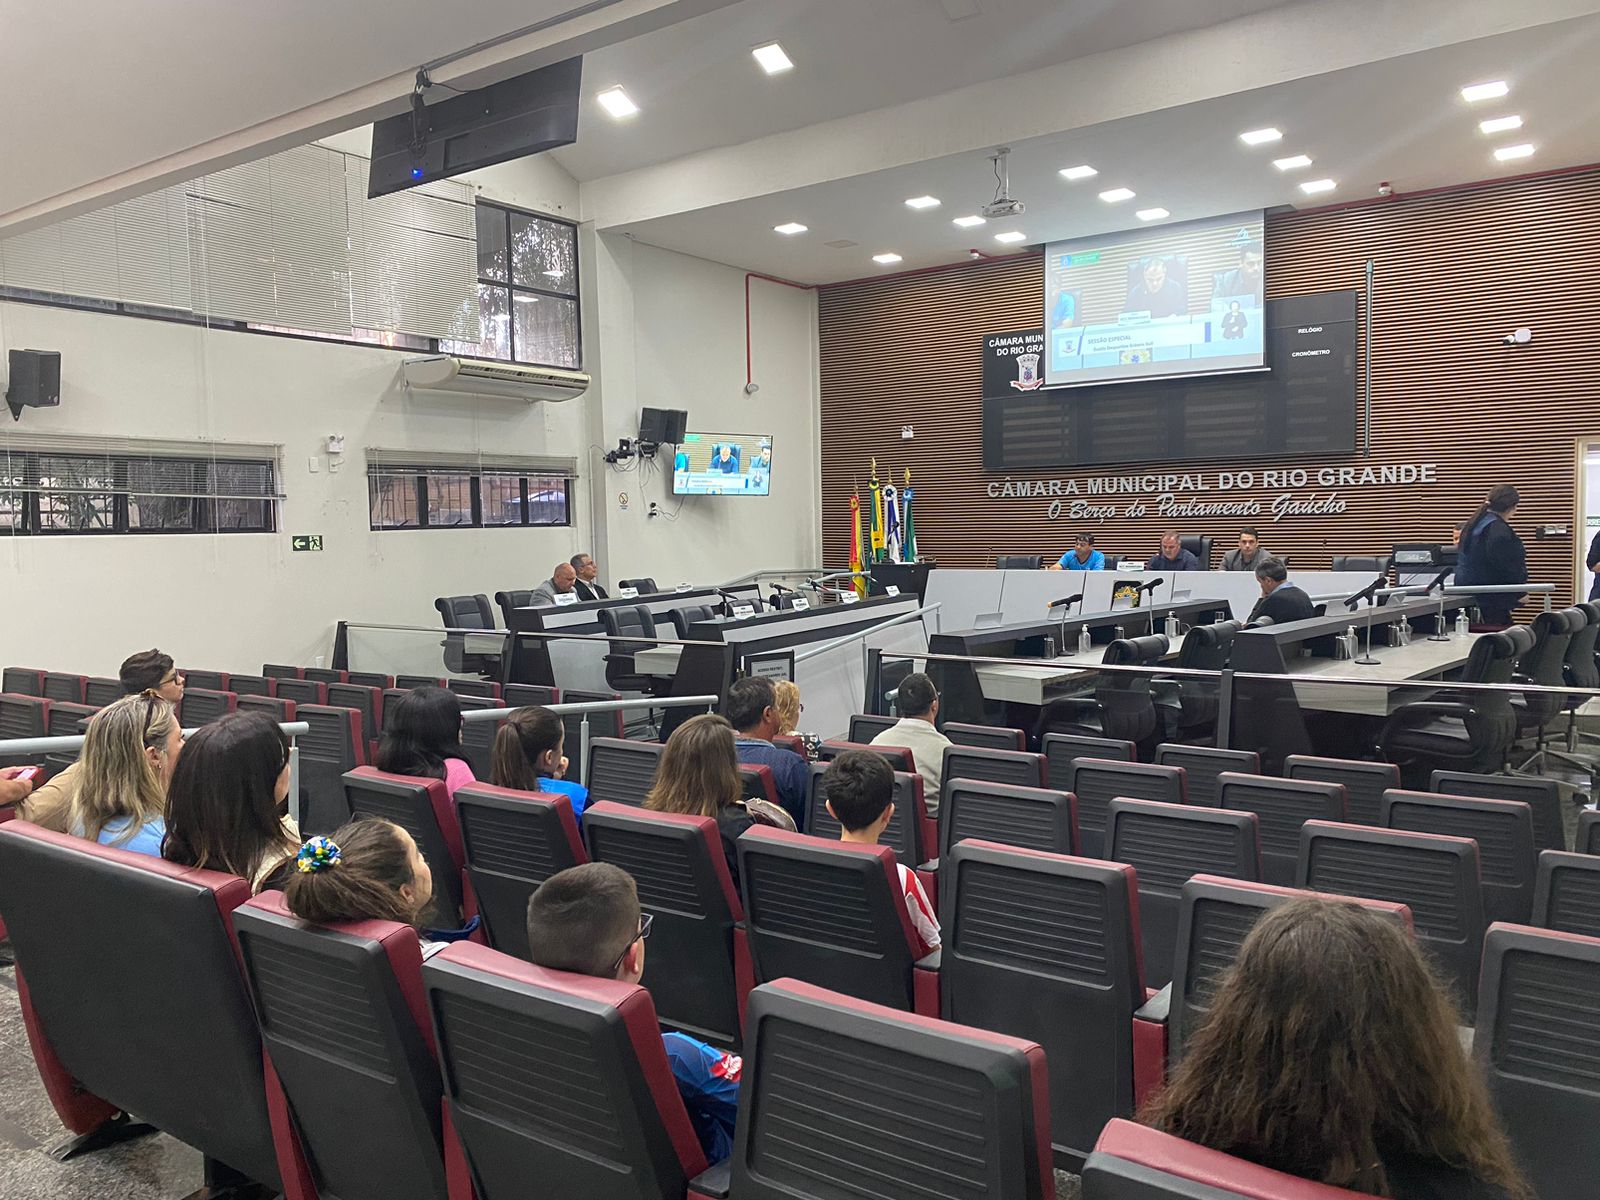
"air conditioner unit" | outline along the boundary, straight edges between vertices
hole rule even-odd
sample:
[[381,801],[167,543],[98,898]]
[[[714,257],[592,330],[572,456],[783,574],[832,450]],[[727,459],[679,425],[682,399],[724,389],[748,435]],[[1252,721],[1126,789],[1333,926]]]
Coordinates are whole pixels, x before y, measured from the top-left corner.
[[564,401],[582,394],[590,384],[590,376],[584,372],[440,355],[404,360],[401,374],[407,389],[510,397],[532,402],[547,400]]

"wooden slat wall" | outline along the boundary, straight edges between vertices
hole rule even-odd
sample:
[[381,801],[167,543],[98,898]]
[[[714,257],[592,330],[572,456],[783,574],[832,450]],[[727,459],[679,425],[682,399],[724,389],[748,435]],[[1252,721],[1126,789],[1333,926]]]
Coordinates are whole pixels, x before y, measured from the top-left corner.
[[[1343,514],[1314,517],[1221,517],[1177,522],[1182,532],[1214,535],[1219,559],[1244,524],[1257,524],[1270,551],[1291,555],[1293,567],[1327,569],[1332,554],[1381,554],[1397,541],[1445,541],[1496,483],[1513,482],[1524,498],[1513,522],[1527,544],[1531,577],[1559,585],[1562,603],[1570,602],[1575,561],[1587,542],[1578,508],[1575,439],[1600,436],[1600,177],[1597,170],[1484,186],[1344,210],[1268,217],[1268,297],[1363,287],[1366,259],[1375,260],[1371,458],[1355,456],[1060,469],[1016,478],[1067,480],[1151,470],[1175,473],[1247,469],[1335,467],[1434,462],[1439,482],[1429,485],[1337,489],[1349,506]],[[825,561],[837,565],[849,559],[848,498],[855,483],[865,493],[874,454],[884,479],[913,471],[919,551],[947,566],[987,566],[993,552],[1059,554],[1072,543],[1068,519],[1048,520],[1046,499],[987,499],[982,465],[980,347],[987,334],[1039,326],[1042,316],[1042,260],[1035,254],[913,276],[823,288],[819,306]],[[1108,552],[1149,557],[1167,523],[1147,500],[1150,516],[1096,525],[1097,546]],[[1198,496],[1197,500],[1260,499],[1265,510],[1282,489],[1259,488]],[[1536,333],[1531,346],[1506,348],[1499,339],[1524,324]],[[1571,527],[1568,537],[1534,540],[1534,527],[1549,523]],[[914,441],[901,441],[903,424],[915,425]]]

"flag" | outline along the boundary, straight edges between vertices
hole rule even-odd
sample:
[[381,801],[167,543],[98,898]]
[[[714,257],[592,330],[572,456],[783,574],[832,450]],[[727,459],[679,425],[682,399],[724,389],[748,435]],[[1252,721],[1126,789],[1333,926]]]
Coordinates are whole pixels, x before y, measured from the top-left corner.
[[901,537],[900,514],[897,490],[892,481],[885,484],[883,494],[885,537],[885,552],[888,562],[901,563]]
[[883,523],[881,486],[878,479],[875,457],[871,462],[870,503],[871,507],[869,516],[870,526],[870,547],[869,562],[883,561],[885,545]]
[[[858,488],[850,498],[851,543],[850,558],[850,571],[861,572],[866,568],[863,559],[863,540],[861,524],[861,506]],[[858,577],[853,584],[859,593],[862,589],[865,581]]]
[[903,495],[903,507],[904,511],[901,536],[903,561],[913,563],[918,559],[913,521],[913,503],[914,493],[911,483],[911,473],[908,468],[905,473],[905,485]]

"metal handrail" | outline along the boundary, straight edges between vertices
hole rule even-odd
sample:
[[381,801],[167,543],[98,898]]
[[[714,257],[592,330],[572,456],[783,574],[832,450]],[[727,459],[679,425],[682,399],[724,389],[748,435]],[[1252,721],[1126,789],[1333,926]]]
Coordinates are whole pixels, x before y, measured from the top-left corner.
[[822,567],[809,567],[789,570],[766,570],[751,572],[716,586],[723,588],[729,588],[748,583],[754,583],[766,578],[792,578],[798,576],[810,577],[821,573]]
[[796,664],[864,638],[869,635],[894,626],[906,623],[942,608],[942,602],[936,602],[907,613],[901,614],[855,632],[837,638],[800,652],[795,655]]
[[345,622],[346,629],[372,629],[426,633],[430,634],[445,633],[469,634],[482,637],[527,638],[549,640],[632,641],[645,641],[660,645],[721,645],[725,643],[699,640],[683,640],[659,636],[641,635],[580,634],[557,631],[512,631],[504,629],[465,628],[437,626],[416,626]]
[[[1556,590],[1556,584],[1531,584],[1475,585],[1448,584],[1437,589],[1440,595],[1516,594],[1531,594],[1542,595],[1544,600],[1543,611],[1552,611],[1552,596]],[[1403,585],[1392,588],[1379,590],[1378,595],[1415,594],[1427,595],[1436,590],[1428,585]]]

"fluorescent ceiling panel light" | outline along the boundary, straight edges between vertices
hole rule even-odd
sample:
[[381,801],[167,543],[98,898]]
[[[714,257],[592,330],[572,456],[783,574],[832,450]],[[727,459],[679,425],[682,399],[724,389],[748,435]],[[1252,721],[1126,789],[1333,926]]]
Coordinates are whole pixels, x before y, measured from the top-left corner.
[[981,216],[975,215],[967,215],[953,219],[953,224],[961,228],[971,228],[984,225],[987,220]]
[[788,222],[774,227],[774,231],[780,234],[791,236],[806,232],[809,228],[805,225],[797,222]]
[[923,195],[907,199],[905,203],[907,207],[918,210],[924,210],[938,207],[941,203],[939,199],[930,195]]
[[1498,148],[1493,152],[1496,159],[1503,162],[1526,158],[1533,155],[1535,148],[1532,144],[1524,144]]
[[1337,186],[1335,180],[1325,178],[1316,180],[1307,181],[1299,185],[1303,193],[1310,194],[1317,194],[1332,191]]
[[1159,220],[1170,216],[1170,212],[1164,208],[1157,207],[1137,211],[1136,216],[1143,221]]
[[1503,97],[1508,94],[1509,88],[1506,82],[1502,80],[1470,85],[1462,88],[1460,93],[1465,102],[1474,103]]
[[1494,134],[1519,129],[1523,123],[1520,115],[1510,115],[1504,117],[1484,120],[1479,123],[1480,131],[1485,134]]
[[1313,160],[1308,155],[1301,154],[1273,160],[1273,165],[1280,171],[1289,171],[1303,168],[1311,165]]
[[1260,129],[1242,132],[1239,136],[1240,140],[1246,144],[1251,146],[1274,142],[1280,140],[1283,136],[1281,131],[1273,126]]
[[1074,181],[1092,177],[1098,174],[1097,169],[1087,164],[1081,164],[1060,169],[1059,174],[1064,178],[1070,181]]
[[770,75],[784,72],[792,69],[794,65],[780,45],[775,42],[756,47],[752,50],[752,54],[764,71]]
[[623,119],[636,114],[640,110],[620,85],[608,89],[598,94],[597,99],[600,104],[613,119]]
[[902,256],[891,252],[879,254],[873,256],[873,261],[880,264],[887,265],[891,265],[902,261]]
[[1099,193],[1099,198],[1103,201],[1109,203],[1119,203],[1133,198],[1136,193],[1130,189],[1123,187],[1119,187]]
[[1005,244],[1014,244],[1024,241],[1026,236],[1022,231],[1008,231],[995,235],[995,240],[1000,243]]

